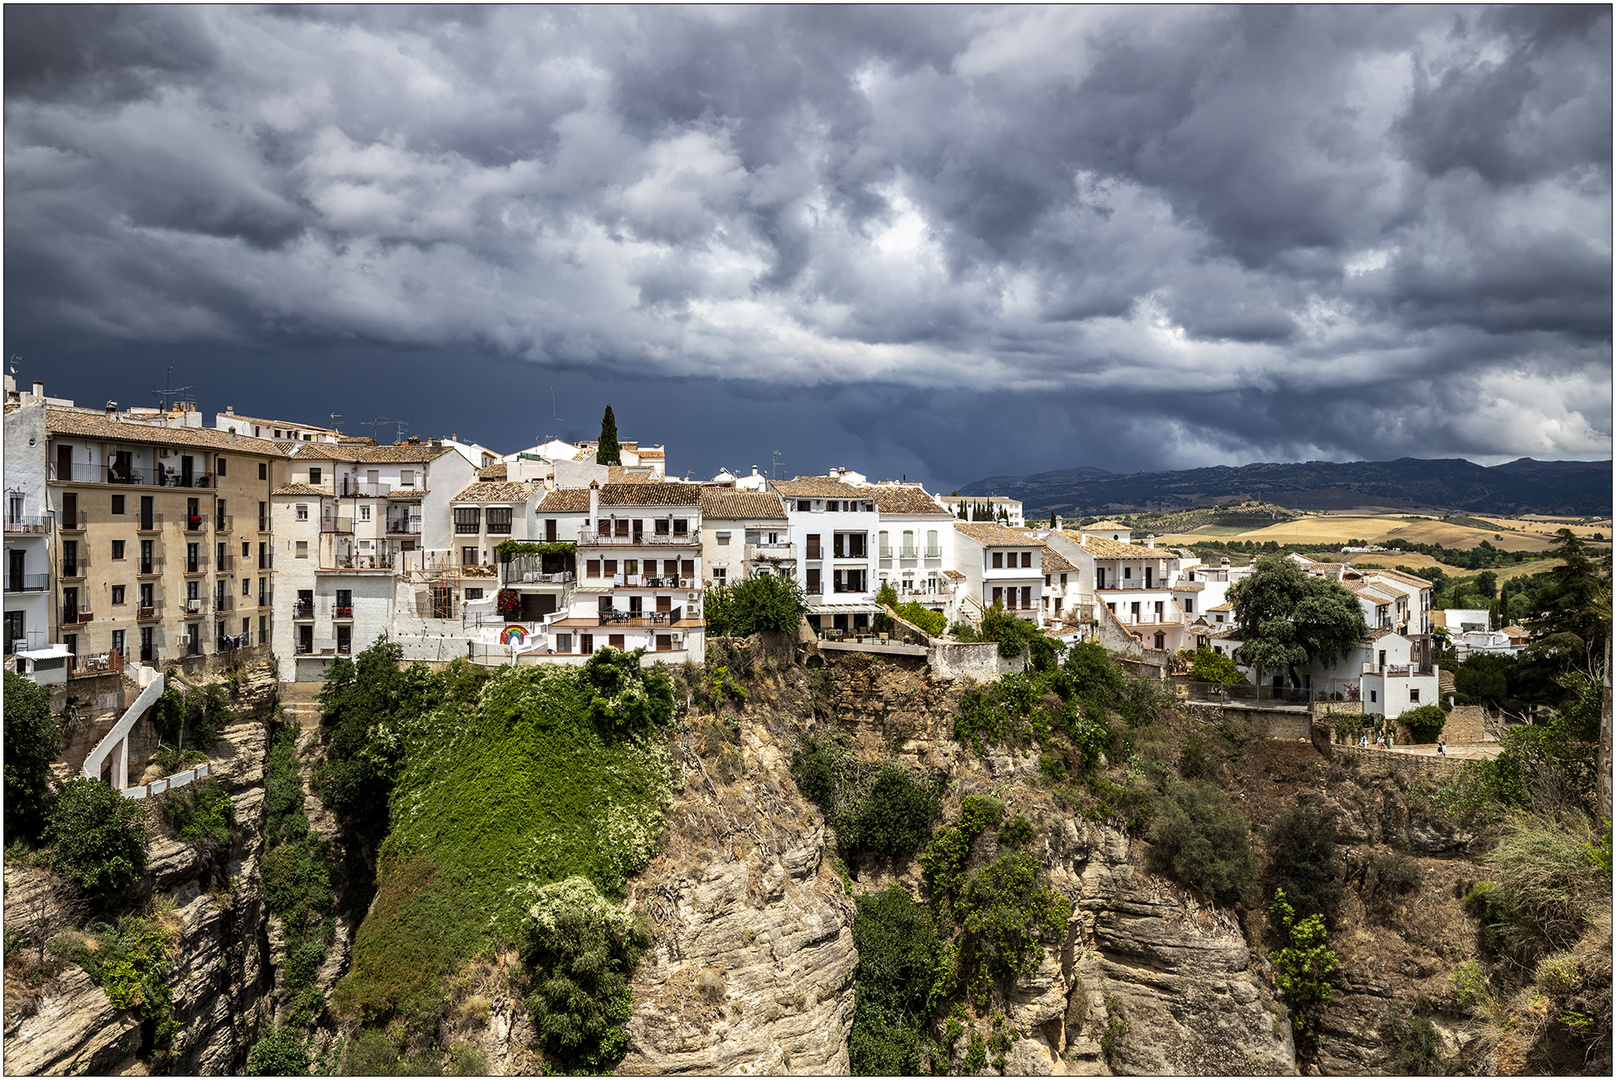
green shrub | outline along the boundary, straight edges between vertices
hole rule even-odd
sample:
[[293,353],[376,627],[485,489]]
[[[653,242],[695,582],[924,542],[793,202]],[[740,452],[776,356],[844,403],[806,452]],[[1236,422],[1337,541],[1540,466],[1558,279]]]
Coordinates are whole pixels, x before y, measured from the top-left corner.
[[1415,743],[1434,743],[1444,728],[1447,715],[1437,704],[1423,705],[1401,713],[1398,718],[1398,722],[1407,728]]
[[1405,894],[1418,890],[1423,882],[1423,870],[1416,861],[1398,852],[1386,851],[1375,854],[1372,862],[1379,888],[1390,893]]
[[1287,813],[1276,819],[1266,836],[1270,859],[1269,878],[1272,887],[1283,890],[1288,903],[1301,916],[1322,915],[1329,920],[1343,897],[1342,874],[1335,852],[1337,837],[1333,820],[1313,810],[1299,809]]
[[1042,670],[1054,664],[1056,648],[1049,638],[1031,621],[1009,613],[998,603],[984,611],[980,631],[981,640],[998,642],[997,653],[1003,659],[1013,659],[1027,651],[1029,658],[1029,666],[1036,670]]
[[348,1043],[343,1052],[340,1070],[343,1075],[356,1076],[385,1076],[404,1075],[405,1063],[396,1046],[381,1031],[373,1029],[360,1029]]
[[1517,814],[1509,819],[1510,828],[1481,860],[1492,868],[1506,919],[1525,934],[1515,942],[1533,954],[1568,949],[1575,943],[1596,904],[1608,903],[1611,877],[1588,858],[1588,847],[1593,833],[1586,820],[1575,814],[1557,821],[1543,816]]
[[288,948],[286,960],[286,986],[293,988],[300,988],[313,984],[320,968],[325,961],[326,951],[319,940],[304,939],[294,948]]
[[79,777],[64,784],[50,814],[47,836],[54,846],[53,862],[55,870],[74,883],[98,904],[107,905],[140,881],[146,866],[147,826],[141,806],[99,780]]
[[460,1040],[453,1043],[450,1048],[450,1063],[447,1075],[454,1076],[484,1076],[489,1075],[488,1063],[485,1055],[467,1040]]
[[256,1042],[248,1052],[245,1075],[254,1076],[309,1076],[308,1048],[292,1027],[271,1027],[267,1034]]
[[934,637],[942,635],[947,627],[947,617],[941,612],[934,611],[926,608],[916,601],[911,601],[894,608],[898,616],[919,628],[927,634]]
[[1020,850],[1028,846],[1034,838],[1034,831],[1032,825],[1024,816],[1018,814],[1000,829],[996,839],[1000,851]]
[[997,827],[1003,819],[1004,807],[1001,801],[985,796],[969,796],[963,801],[960,815],[955,823],[938,829],[919,859],[933,893],[939,897],[953,897],[964,883],[966,867],[973,841],[988,829]]
[[332,900],[330,869],[322,848],[311,843],[280,845],[266,853],[260,864],[266,909],[292,921],[302,921],[327,910]]
[[1202,645],[1195,652],[1191,662],[1190,676],[1193,680],[1230,685],[1238,684],[1244,681],[1244,677],[1235,662],[1227,655]]
[[37,840],[45,827],[51,804],[51,767],[62,750],[61,724],[50,714],[48,690],[8,670],[4,676],[4,840],[7,847],[17,839]]
[[522,949],[524,958],[535,970],[535,988],[525,999],[538,1041],[548,1057],[567,1068],[602,1073],[614,1068],[627,1050],[628,1036],[622,1025],[630,1016],[631,991],[629,980],[641,953],[651,943],[648,928],[625,910],[607,901],[586,878],[575,876],[540,889],[525,922]]
[[168,934],[160,926],[132,916],[123,916],[113,925],[101,924],[92,928],[95,932],[93,944],[87,942],[73,951],[73,958],[104,991],[114,1008],[134,1010],[141,1019],[154,1024],[155,1046],[166,1047],[181,1025],[172,1016],[172,988],[168,981],[170,973],[169,960],[173,944]]
[[1400,1006],[1392,1006],[1387,1010],[1383,1022],[1383,1039],[1391,1050],[1395,1074],[1426,1076],[1442,1075],[1441,1060],[1441,1039],[1429,1017],[1413,1016]]
[[925,844],[940,813],[940,797],[935,786],[926,782],[910,767],[894,762],[883,762],[876,766],[867,782],[854,792],[839,797],[836,816],[839,844],[847,850],[863,850],[891,858],[907,857]]
[[1535,969],[1533,978],[1539,988],[1556,997],[1568,996],[1576,989],[1581,980],[1577,958],[1567,952],[1560,952],[1545,957],[1539,961]]
[[961,642],[974,643],[981,640],[975,628],[967,622],[957,621],[949,625],[948,632],[949,636]]
[[1180,775],[1189,780],[1204,779],[1212,776],[1215,771],[1216,764],[1200,736],[1192,734],[1186,741],[1180,756],[1179,769]]
[[1477,960],[1469,960],[1459,966],[1451,976],[1455,998],[1461,1006],[1473,1006],[1482,1003],[1486,998],[1487,975],[1484,966]]
[[1258,864],[1250,846],[1248,825],[1243,815],[1233,807],[1219,789],[1208,783],[1181,782],[1172,784],[1158,804],[1150,834],[1154,869],[1228,905],[1238,901],[1256,879]]
[[799,746],[793,755],[791,773],[801,793],[817,804],[828,819],[834,813],[836,806],[836,798],[844,768],[843,763],[850,753],[832,734],[820,740],[804,733],[799,739]]
[[229,848],[236,819],[234,802],[221,786],[211,779],[168,792],[162,806],[162,818],[175,832],[178,838],[218,849]]
[[855,985],[855,1011],[849,1046],[852,1075],[924,1075],[928,1056],[927,1024],[930,1011],[930,990],[943,949],[931,913],[910,898],[902,887],[894,884],[879,893],[856,896],[857,913],[852,929],[859,959]]
[[970,876],[960,892],[955,908],[962,930],[961,968],[970,975],[979,1000],[985,997],[990,977],[1010,979],[1033,970],[1038,965],[1044,941],[1056,942],[1064,935],[1073,904],[1042,882],[1038,861],[1024,851],[1003,854]]
[[1330,977],[1339,963],[1336,954],[1327,947],[1328,933],[1323,916],[1318,913],[1299,920],[1282,889],[1276,889],[1269,920],[1285,943],[1283,947],[1269,954],[1279,992],[1291,1011],[1293,1027],[1298,1034],[1306,1033],[1310,1039],[1316,1031],[1318,1017],[1331,1001]]
[[594,720],[618,731],[649,732],[670,719],[673,712],[672,685],[665,669],[659,666],[647,670],[639,665],[644,649],[627,652],[609,647],[598,649],[582,666],[582,681],[591,693],[590,707]]

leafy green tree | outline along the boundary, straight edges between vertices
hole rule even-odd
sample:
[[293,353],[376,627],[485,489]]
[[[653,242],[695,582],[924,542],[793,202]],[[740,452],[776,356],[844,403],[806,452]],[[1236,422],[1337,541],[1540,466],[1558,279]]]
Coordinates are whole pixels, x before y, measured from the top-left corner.
[[95,778],[79,777],[63,785],[51,813],[45,837],[54,845],[53,867],[84,891],[86,895],[105,907],[141,879],[146,866],[147,825],[141,806]]
[[896,607],[897,615],[932,636],[941,636],[947,627],[947,618],[943,613],[928,609],[915,600]]
[[596,460],[597,465],[621,465],[621,447],[618,439],[616,423],[612,408],[608,402],[603,415]]
[[1044,633],[1031,621],[1008,613],[1001,604],[996,603],[984,612],[980,632],[981,640],[998,642],[998,655],[1006,659],[1013,659],[1026,650],[1029,654],[1029,664],[1035,670],[1043,670],[1054,664],[1056,647]]
[[1440,706],[1432,704],[1417,707],[1406,711],[1399,715],[1398,722],[1407,727],[1415,743],[1433,743],[1441,733],[1445,724],[1446,715]]
[[351,661],[341,657],[328,667],[319,699],[322,707],[327,759],[315,771],[313,787],[330,808],[351,818],[384,825],[387,820],[387,799],[403,748],[395,731],[398,717],[423,715],[433,706],[436,683],[423,664],[401,669],[402,648],[384,634]]
[[1528,658],[1554,662],[1562,670],[1602,654],[1611,631],[1611,585],[1610,552],[1606,551],[1598,561],[1588,556],[1583,542],[1569,529],[1560,529],[1551,552],[1563,563],[1543,576],[1549,580],[1536,592],[1525,626],[1535,637],[1526,654]]
[[1326,664],[1345,656],[1368,630],[1356,596],[1338,583],[1308,575],[1288,556],[1273,554],[1257,559],[1255,572],[1230,590],[1235,619],[1241,629],[1243,644],[1236,650],[1235,660],[1257,670],[1259,684],[1263,670],[1286,670],[1294,687],[1301,684],[1296,668],[1317,659]]
[[881,892],[856,897],[857,916],[852,927],[858,955],[854,1020],[849,1046],[852,1075],[922,1075],[926,1073],[928,997],[942,949],[932,913],[912,900],[901,886],[894,884]]
[[1208,647],[1202,646],[1196,650],[1192,659],[1190,677],[1195,680],[1231,685],[1243,682],[1244,677],[1235,663],[1229,656]]
[[18,837],[36,840],[44,828],[51,803],[50,767],[62,750],[62,732],[59,724],[49,711],[49,691],[8,670],[4,677],[4,781],[5,841],[8,845]]
[[1335,853],[1337,834],[1333,820],[1313,810],[1299,809],[1280,816],[1269,829],[1266,838],[1270,856],[1270,878],[1272,885],[1281,890],[1298,911],[1307,916],[1318,915],[1330,918],[1345,894],[1341,881],[1342,871]]
[[624,651],[607,646],[598,650],[589,657],[582,669],[582,681],[591,693],[591,710],[595,719],[619,731],[649,731],[671,718],[674,709],[671,682],[663,667],[642,668],[641,659],[645,650]]
[[1284,890],[1276,889],[1269,918],[1287,944],[1270,954],[1277,988],[1291,1011],[1293,1026],[1297,1033],[1311,1033],[1316,1029],[1318,1018],[1331,1001],[1330,977],[1338,965],[1337,955],[1327,947],[1328,934],[1323,916],[1316,914],[1298,920]]
[[704,605],[704,615],[707,631],[712,636],[745,636],[762,631],[794,633],[808,607],[801,588],[794,578],[782,575],[755,574],[731,584],[706,590]]

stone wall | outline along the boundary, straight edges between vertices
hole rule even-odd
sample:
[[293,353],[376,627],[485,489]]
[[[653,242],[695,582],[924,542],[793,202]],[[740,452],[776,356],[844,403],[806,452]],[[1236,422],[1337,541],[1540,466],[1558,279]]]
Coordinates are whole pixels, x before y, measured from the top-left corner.
[[1179,702],[1178,710],[1190,716],[1213,723],[1227,721],[1241,725],[1252,737],[1278,739],[1311,739],[1313,720],[1311,712],[1299,709],[1261,709],[1202,702]]
[[1496,742],[1485,730],[1485,710],[1483,706],[1468,705],[1454,707],[1448,715],[1443,734],[1450,745],[1477,745],[1487,742]]
[[933,642],[927,652],[927,660],[935,677],[941,679],[967,679],[979,682],[989,682],[1007,673],[1025,671],[1024,659],[1006,660],[998,656],[996,642],[958,643]]

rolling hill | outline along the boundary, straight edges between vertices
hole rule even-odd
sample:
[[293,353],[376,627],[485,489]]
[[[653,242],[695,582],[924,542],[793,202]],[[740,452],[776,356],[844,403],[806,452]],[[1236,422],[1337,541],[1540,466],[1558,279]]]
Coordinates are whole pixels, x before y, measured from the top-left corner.
[[1021,499],[1028,515],[1056,513],[1083,515],[1180,509],[1211,502],[1254,499],[1294,509],[1327,510],[1374,508],[1507,514],[1603,515],[1612,510],[1612,461],[1539,461],[1527,457],[1488,468],[1463,459],[1402,458],[1383,462],[1254,463],[1249,465],[1119,474],[1088,466],[1049,471],[1025,476],[992,476],[961,487],[960,495],[998,495]]

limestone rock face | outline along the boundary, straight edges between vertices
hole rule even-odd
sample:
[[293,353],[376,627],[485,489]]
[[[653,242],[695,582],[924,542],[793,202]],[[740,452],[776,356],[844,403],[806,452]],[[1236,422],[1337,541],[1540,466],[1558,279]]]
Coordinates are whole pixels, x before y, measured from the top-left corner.
[[1256,970],[1237,919],[1230,912],[1202,904],[1171,882],[1143,871],[1132,860],[1127,837],[1113,829],[1086,824],[1078,827],[1080,843],[1091,854],[1074,865],[1080,886],[1075,917],[1080,925],[1072,970],[1078,1000],[1074,1012],[1080,1030],[1067,1033],[1098,1040],[1109,1030],[1114,1044],[1110,1065],[1115,1071],[1140,1074],[1295,1074],[1296,1060],[1290,1026]]
[[141,1046],[140,1024],[133,1014],[116,1009],[99,986],[95,985],[81,968],[72,965],[47,985],[34,1013],[20,1020],[13,1029],[9,1007],[5,1039],[5,1070],[8,1075],[39,1074],[73,1074],[106,1075],[119,1073],[134,1065]]

